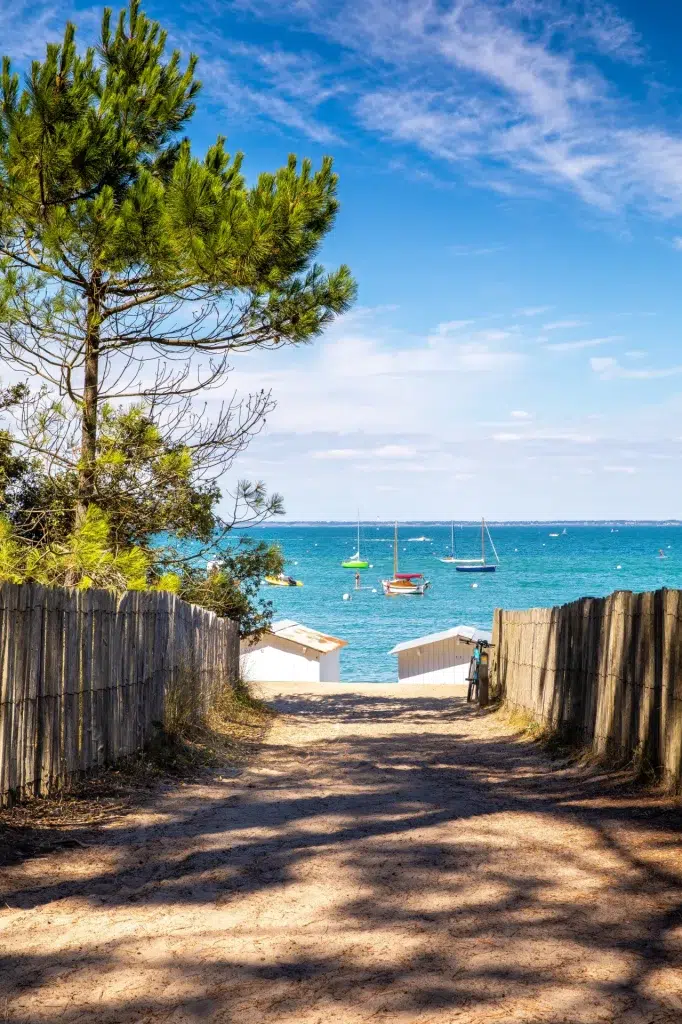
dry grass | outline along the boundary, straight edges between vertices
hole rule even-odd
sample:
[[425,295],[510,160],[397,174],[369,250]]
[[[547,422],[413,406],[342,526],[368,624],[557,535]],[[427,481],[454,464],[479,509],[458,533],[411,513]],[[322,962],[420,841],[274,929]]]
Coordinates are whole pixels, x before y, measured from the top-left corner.
[[199,722],[194,708],[187,700],[188,687],[184,686],[169,701],[167,722],[147,748],[110,766],[92,771],[53,796],[26,802],[0,811],[0,864],[48,852],[57,848],[87,845],[87,833],[144,803],[159,789],[218,775],[234,775],[254,756],[275,713],[252,693],[241,680],[236,688],[224,691],[204,723]]
[[560,731],[551,729],[546,723],[540,722],[527,712],[502,705],[498,711],[499,716],[513,728],[522,739],[537,743],[548,756],[565,764],[569,763],[590,771],[595,771],[616,777],[622,782],[628,781],[649,790],[662,790],[670,795],[674,795],[642,749],[638,749],[630,758],[624,757],[621,751],[615,750],[598,753],[585,744],[570,741]]

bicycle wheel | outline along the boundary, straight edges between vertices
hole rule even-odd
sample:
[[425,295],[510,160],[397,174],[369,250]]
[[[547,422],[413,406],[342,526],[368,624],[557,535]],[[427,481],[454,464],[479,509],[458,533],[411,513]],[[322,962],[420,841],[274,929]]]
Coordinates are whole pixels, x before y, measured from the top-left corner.
[[476,699],[478,692],[478,665],[476,659],[472,656],[469,667],[468,680],[467,702],[471,702]]

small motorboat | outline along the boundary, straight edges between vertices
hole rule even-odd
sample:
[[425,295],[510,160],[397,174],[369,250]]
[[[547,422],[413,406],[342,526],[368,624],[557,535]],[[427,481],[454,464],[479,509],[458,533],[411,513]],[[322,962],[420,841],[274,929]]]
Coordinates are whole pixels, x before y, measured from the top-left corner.
[[387,596],[404,596],[413,595],[422,596],[430,586],[430,582],[420,573],[399,573],[398,568],[398,529],[396,521],[394,532],[393,575],[391,579],[382,580],[383,593]]
[[288,575],[282,573],[277,576],[265,576],[265,583],[271,586],[286,587],[303,587],[303,582],[299,581]]

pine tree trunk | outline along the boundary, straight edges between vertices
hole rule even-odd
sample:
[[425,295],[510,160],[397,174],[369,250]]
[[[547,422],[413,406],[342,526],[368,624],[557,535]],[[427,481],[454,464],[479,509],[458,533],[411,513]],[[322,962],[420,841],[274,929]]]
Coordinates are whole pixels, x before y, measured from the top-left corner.
[[92,289],[88,299],[85,347],[84,381],[82,418],[81,453],[79,476],[77,522],[82,519],[93,500],[95,492],[95,470],[97,451],[97,433],[98,421],[100,322],[99,313],[99,277],[94,277],[92,283]]

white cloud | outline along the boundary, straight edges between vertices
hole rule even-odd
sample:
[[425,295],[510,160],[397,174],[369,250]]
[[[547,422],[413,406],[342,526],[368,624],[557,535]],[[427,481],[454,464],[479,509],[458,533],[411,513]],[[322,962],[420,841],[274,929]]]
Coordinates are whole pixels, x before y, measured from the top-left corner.
[[615,335],[567,342],[547,344],[546,349],[556,351],[569,351],[595,347],[622,340],[622,336]]
[[532,414],[526,411],[520,410],[512,410],[510,413],[510,417],[517,420],[528,420],[532,419]]
[[[391,434],[423,433],[425,422],[451,421],[454,395],[458,411],[470,409],[472,425],[481,398],[476,379],[484,380],[487,401],[508,395],[511,382],[524,367],[527,357],[516,345],[516,334],[508,330],[476,331],[462,321],[445,322],[424,337],[415,337],[390,329],[382,315],[375,323],[369,310],[360,317],[350,315],[337,321],[314,347],[286,349],[276,354],[255,352],[238,358],[229,386],[243,393],[271,387],[278,406],[269,418],[269,429],[305,435],[315,431],[364,431],[385,436],[385,445],[392,445]],[[325,446],[335,454],[320,457],[331,459],[356,458],[356,442],[347,445],[334,443]],[[379,458],[397,459],[397,452],[387,448]]]
[[525,307],[515,311],[515,315],[526,317],[534,317],[540,315],[549,311],[553,307],[547,306],[536,306],[532,307]]
[[607,465],[602,468],[606,472],[630,475],[634,474],[638,471],[635,467],[622,465]]
[[679,251],[682,251],[682,236],[675,236],[672,240],[671,244],[673,248]]
[[671,129],[663,114],[620,94],[607,58],[632,64],[644,94],[651,86],[651,69],[644,64],[642,45],[632,25],[604,0],[587,3],[570,0],[443,0],[306,0],[283,6],[273,0],[241,0],[241,4],[269,18],[283,17],[343,47],[349,64],[345,82],[352,111],[364,128],[457,167],[475,183],[511,196],[539,186],[569,189],[588,204],[611,212],[632,205],[663,213],[682,212],[682,138]]
[[318,108],[345,88],[335,80],[333,68],[325,66],[314,54],[293,53],[274,48],[228,42],[217,57],[215,48],[208,46],[204,37],[198,35],[188,41],[201,56],[201,75],[206,93],[214,105],[221,107],[231,117],[251,120],[255,117],[301,133],[316,143],[340,145],[343,140],[324,120]]
[[432,334],[433,337],[446,337],[461,330],[466,327],[471,325],[475,322],[472,320],[453,320],[437,324]]
[[682,374],[682,366],[663,368],[634,369],[623,367],[614,357],[591,357],[590,362],[591,369],[605,380],[617,378],[638,379],[659,379]]
[[498,329],[489,329],[477,332],[476,339],[481,342],[500,342],[509,337],[512,332]]
[[493,441],[505,443],[512,442],[552,442],[556,441],[582,445],[595,444],[595,437],[571,431],[545,429],[522,434],[507,432],[496,433],[492,437]]
[[577,320],[562,320],[544,324],[542,330],[549,331],[560,329],[566,329],[579,327],[587,325],[585,321]]
[[371,454],[375,457],[382,459],[397,459],[414,458],[417,453],[413,447],[403,445],[387,444],[374,449]]
[[77,28],[77,44],[82,47],[98,41],[101,21],[101,9],[79,9],[71,0],[58,4],[51,2],[27,2],[21,0],[0,5],[0,43],[1,52],[10,56],[13,62],[22,62],[32,59],[44,59],[47,42],[62,42],[67,20],[75,21]]
[[330,449],[326,450],[318,451],[312,453],[313,459],[338,460],[347,460],[352,459],[364,454],[363,450],[353,449]]
[[368,449],[351,448],[319,450],[312,452],[313,459],[332,460],[349,460],[363,458],[386,460],[413,459],[417,453],[415,448],[411,446],[394,444],[388,444]]

